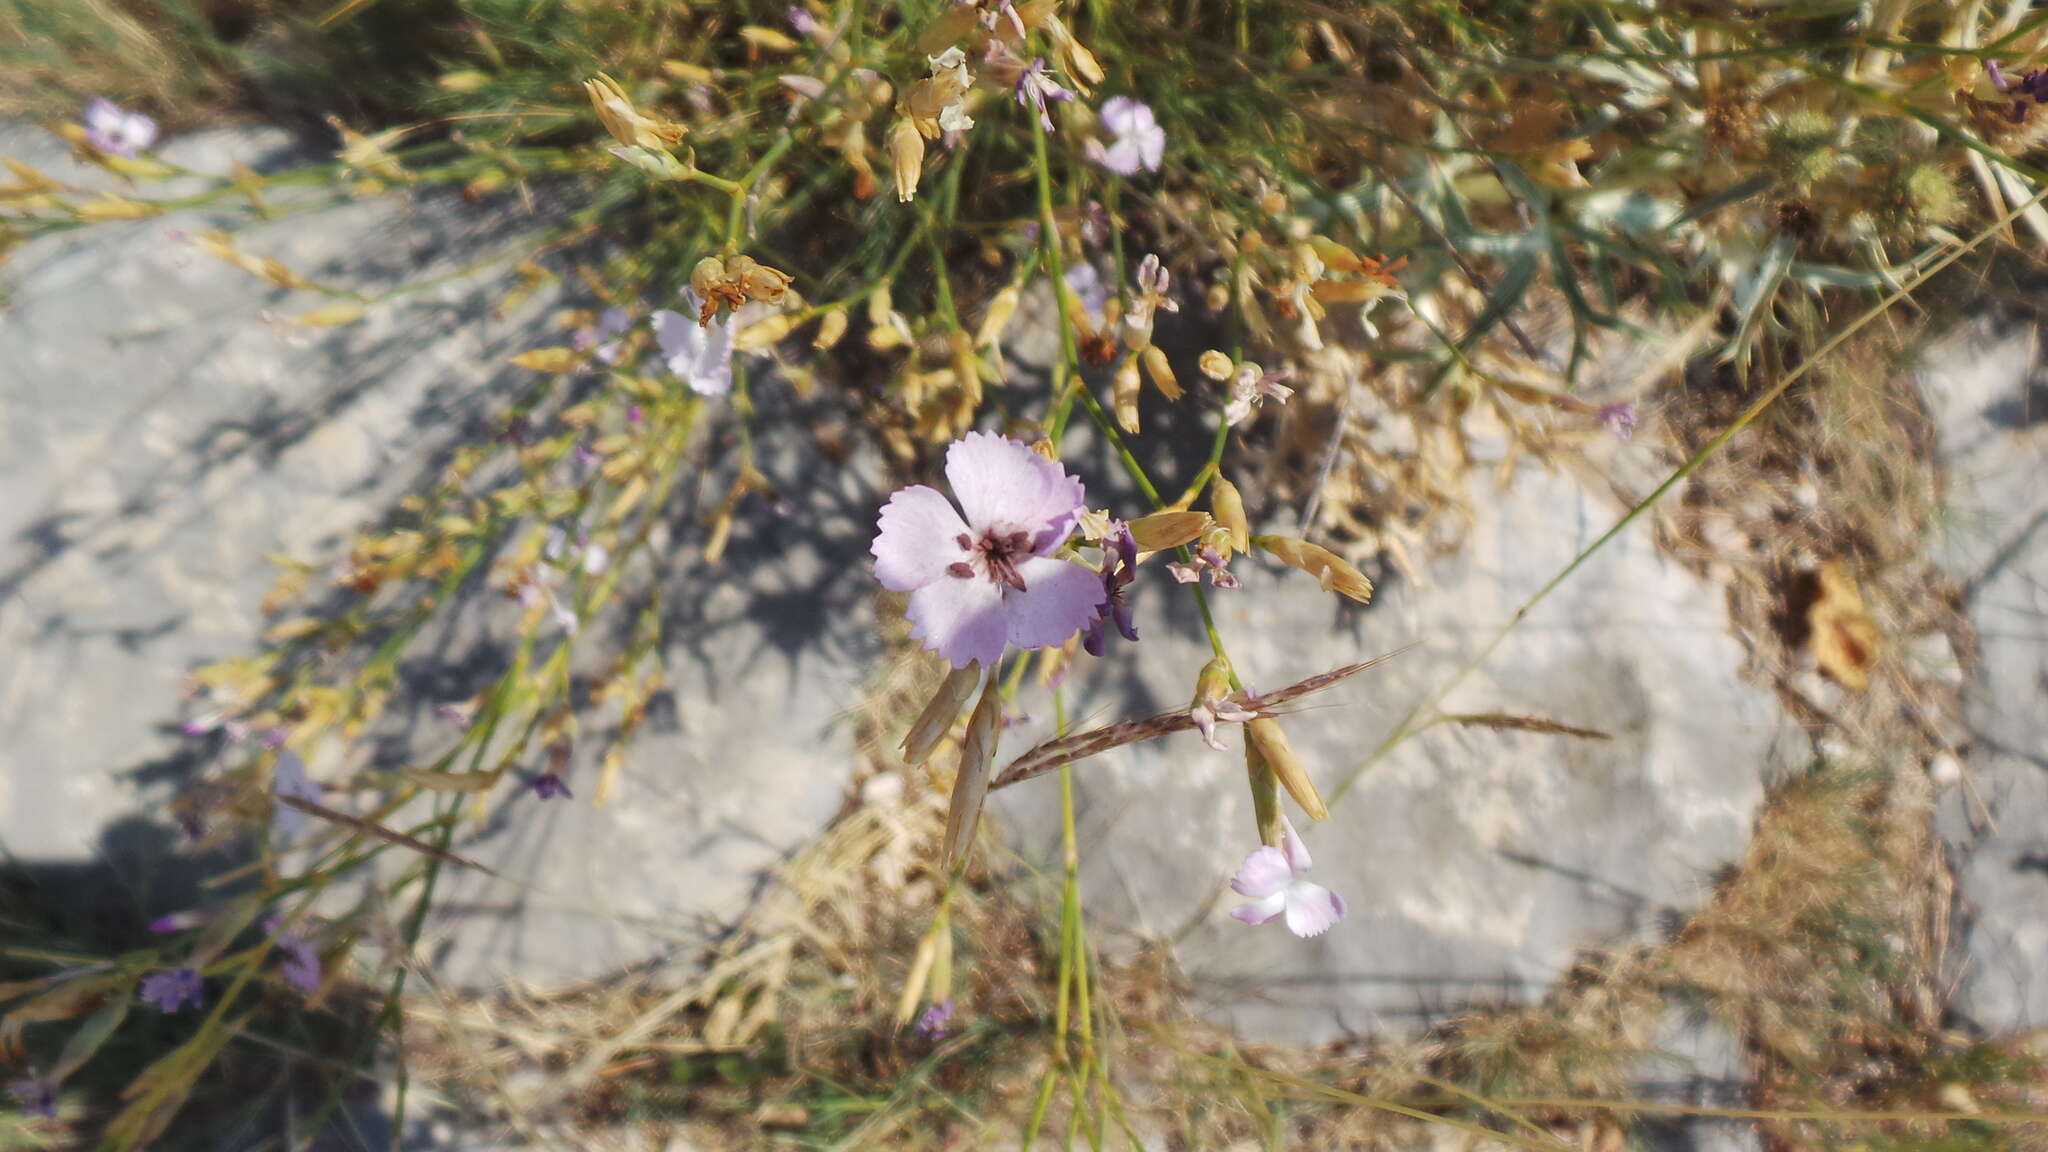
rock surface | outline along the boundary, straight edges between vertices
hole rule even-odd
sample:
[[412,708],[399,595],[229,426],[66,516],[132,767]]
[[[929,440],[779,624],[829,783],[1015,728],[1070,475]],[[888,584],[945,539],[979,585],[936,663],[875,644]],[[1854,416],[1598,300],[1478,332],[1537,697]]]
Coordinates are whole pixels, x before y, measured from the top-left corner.
[[1945,794],[1940,822],[1950,841],[1963,917],[1966,966],[1952,1006],[1965,1021],[1992,1035],[2048,1027],[2048,708],[2042,707],[2048,678],[2048,404],[2038,330],[2030,326],[2004,327],[1987,322],[1967,327],[1927,352],[1920,384],[1935,424],[1948,485],[1935,555],[1960,587],[1978,650],[1963,689],[1968,742],[1960,781]]
[[[1087,902],[1096,924],[1174,941],[1178,962],[1210,1013],[1250,1038],[1310,1045],[1348,1034],[1406,1034],[1455,1009],[1539,998],[1585,948],[1656,937],[1704,899],[1714,874],[1743,851],[1768,778],[1803,760],[1774,695],[1738,677],[1743,657],[1717,587],[1665,556],[1641,523],[1608,545],[1543,603],[1442,705],[1445,713],[1531,716],[1606,732],[1607,741],[1449,724],[1419,732],[1358,777],[1324,824],[1304,828],[1317,879],[1346,899],[1350,917],[1324,936],[1301,941],[1276,923],[1253,929],[1230,919],[1229,877],[1256,842],[1241,754],[1212,752],[1192,733],[1112,752],[1076,767]],[[1239,672],[1259,687],[1276,687],[1348,662],[1414,647],[1315,699],[1285,727],[1327,797],[1337,795],[1411,706],[1437,690],[1552,576],[1623,511],[1573,476],[1524,465],[1501,487],[1484,464],[1468,480],[1475,518],[1461,550],[1428,563],[1423,583],[1387,579],[1363,610],[1269,560],[1239,560],[1242,588],[1211,593],[1219,627]],[[1136,595],[1141,643],[1078,673],[1074,715],[1112,720],[1185,705],[1208,650],[1187,595],[1159,571],[1146,572]],[[1058,788],[1048,779],[997,794],[1029,855],[1058,859]]]
[[[326,565],[430,471],[453,436],[482,434],[532,374],[503,369],[507,355],[560,337],[543,323],[545,297],[500,317],[505,261],[373,310],[363,322],[330,332],[269,320],[317,306],[193,249],[184,237],[232,221],[244,251],[277,258],[319,283],[369,294],[523,251],[531,218],[428,194],[321,205],[261,224],[234,210],[195,210],[38,239],[13,253],[0,272],[0,616],[0,843],[23,867],[48,874],[108,865],[147,912],[191,896],[164,888],[165,822],[142,819],[202,757],[180,730],[184,676],[193,665],[252,651],[264,626],[257,607],[275,575],[266,551]],[[656,711],[629,756],[611,804],[513,802],[469,849],[510,879],[455,878],[429,931],[450,978],[480,981],[507,974],[541,984],[592,977],[662,956],[741,909],[772,865],[837,811],[853,738],[841,720],[874,660],[862,514],[879,502],[860,467],[831,469],[772,434],[762,436],[762,468],[790,499],[780,517],[752,517],[734,533],[727,568],[746,579],[679,581],[667,599],[671,708]],[[404,674],[430,697],[396,709],[416,750],[449,737],[431,705],[460,696],[464,663],[487,659],[495,606],[483,605],[414,647]],[[169,142],[166,158],[197,171],[224,172],[235,159],[259,168],[293,148],[277,131],[214,131]],[[107,183],[35,128],[0,128],[0,150],[66,181]],[[710,474],[676,509],[676,528],[691,533],[722,478]]]

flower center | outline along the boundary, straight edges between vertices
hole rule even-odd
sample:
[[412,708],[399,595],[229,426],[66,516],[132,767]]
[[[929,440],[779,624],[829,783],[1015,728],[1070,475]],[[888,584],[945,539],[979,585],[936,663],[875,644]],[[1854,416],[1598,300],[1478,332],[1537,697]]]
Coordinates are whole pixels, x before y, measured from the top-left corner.
[[958,545],[972,554],[973,560],[956,562],[948,566],[948,573],[957,578],[971,578],[979,574],[992,582],[1022,592],[1026,587],[1017,566],[1031,555],[1031,536],[1025,531],[1003,532],[990,528],[977,541],[965,532],[955,538]]

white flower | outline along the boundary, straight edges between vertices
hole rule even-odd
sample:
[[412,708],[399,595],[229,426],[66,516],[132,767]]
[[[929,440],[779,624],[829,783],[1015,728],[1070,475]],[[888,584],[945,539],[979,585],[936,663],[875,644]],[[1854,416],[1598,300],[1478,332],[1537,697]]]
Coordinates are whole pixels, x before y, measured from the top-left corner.
[[1251,901],[1232,910],[1230,915],[1247,924],[1258,925],[1282,915],[1288,930],[1303,939],[1322,934],[1341,920],[1348,912],[1342,899],[1328,889],[1302,879],[1312,866],[1310,856],[1294,827],[1283,814],[1282,848],[1262,846],[1249,854],[1231,882],[1231,888]]
[[1106,149],[1098,142],[1091,141],[1087,149],[1088,158],[1120,175],[1131,176],[1142,170],[1157,171],[1162,164],[1165,136],[1150,107],[1130,97],[1118,96],[1105,101],[1099,113],[1100,125],[1115,138]]
[[730,317],[721,315],[703,324],[696,319],[702,305],[693,291],[686,289],[683,294],[688,314],[664,309],[653,313],[652,324],[658,348],[669,370],[684,380],[693,391],[704,396],[721,396],[729,392],[732,385],[733,337]]

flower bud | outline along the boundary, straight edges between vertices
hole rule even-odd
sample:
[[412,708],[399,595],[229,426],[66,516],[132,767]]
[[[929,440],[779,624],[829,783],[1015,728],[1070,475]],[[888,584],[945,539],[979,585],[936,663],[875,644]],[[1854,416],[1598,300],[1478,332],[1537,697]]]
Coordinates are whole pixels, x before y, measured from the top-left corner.
[[1217,522],[1228,532],[1232,548],[1238,552],[1249,552],[1251,536],[1240,492],[1235,485],[1219,474],[1212,482],[1210,503],[1212,512]]
[[829,349],[836,345],[844,335],[848,327],[848,318],[844,310],[835,308],[824,313],[818,330],[813,339],[813,347],[820,350]]
[[895,187],[900,203],[913,200],[920,181],[925,149],[924,141],[913,121],[900,117],[891,128],[888,139],[888,148],[891,158]]
[[731,263],[739,266],[731,272],[740,291],[748,300],[773,304],[782,300],[793,278],[789,274],[769,266],[757,263],[746,256],[733,257]]
[[1249,744],[1305,813],[1313,820],[1319,821],[1328,817],[1328,810],[1305,767],[1291,748],[1277,720],[1271,717],[1260,717],[1244,724]]
[[1129,527],[1133,537],[1141,551],[1152,552],[1178,547],[1194,541],[1210,528],[1213,522],[1207,514],[1195,511],[1166,511],[1153,513],[1130,522]]
[[972,404],[978,405],[982,398],[982,391],[979,362],[971,339],[963,330],[955,329],[949,335],[950,352],[955,381]]
[[1198,705],[1222,699],[1232,691],[1231,678],[1232,668],[1226,657],[1216,656],[1206,663],[1198,675],[1194,701]]
[[1135,356],[1126,356],[1119,364],[1113,376],[1112,389],[1112,401],[1116,419],[1120,429],[1129,434],[1136,434],[1140,431],[1138,405],[1142,381]]
[[1183,394],[1165,353],[1156,346],[1147,344],[1140,354],[1143,364],[1155,386],[1170,401],[1179,399]]
[[725,263],[721,258],[714,256],[702,258],[694,267],[690,277],[691,290],[702,300],[711,300],[726,277]]
[[779,314],[750,325],[733,336],[734,348],[751,351],[770,347],[786,337],[799,319],[793,314]]
[[1234,365],[1230,357],[1221,351],[1211,349],[1202,353],[1198,360],[1198,367],[1203,374],[1211,379],[1219,382],[1229,380],[1234,373]]
[[1326,237],[1315,235],[1309,238],[1308,242],[1316,254],[1329,269],[1341,272],[1356,272],[1361,269],[1362,263],[1359,257],[1347,248]]
[[1257,536],[1252,539],[1257,546],[1290,566],[1316,577],[1326,592],[1333,590],[1362,604],[1370,602],[1373,584],[1358,569],[1321,546],[1291,538],[1276,536]]
[[975,337],[976,346],[986,346],[997,342],[1008,325],[1020,303],[1020,289],[1015,285],[1010,285],[999,291],[990,302]]

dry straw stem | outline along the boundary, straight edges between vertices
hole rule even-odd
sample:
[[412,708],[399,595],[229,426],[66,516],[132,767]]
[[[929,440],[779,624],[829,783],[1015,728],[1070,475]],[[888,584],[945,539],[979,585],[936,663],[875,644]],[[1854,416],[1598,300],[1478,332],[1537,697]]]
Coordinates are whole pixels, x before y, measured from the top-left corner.
[[2029,207],[2048,199],[2048,189],[2044,189],[1917,273],[1847,324],[1762,394],[1732,422],[1678,468],[1533,594],[1483,648],[1408,712],[1387,738],[1332,791],[1329,802],[1338,803],[1353,785],[1391,749],[1424,725],[1420,718],[1433,710],[1473,672],[1485,663],[1526,616],[1585,563],[1698,468],[1850,338],[1948,266],[2000,234]]
[[[1196,728],[1195,723],[1187,708],[1159,713],[1143,719],[1102,726],[1040,743],[1013,761],[987,786],[991,792],[1046,773],[1057,767],[1128,744],[1141,742]],[[1238,699],[1245,709],[1267,717],[1277,716],[1281,706],[1331,686],[1399,654],[1404,648],[1375,658],[1321,673],[1270,693]]]

